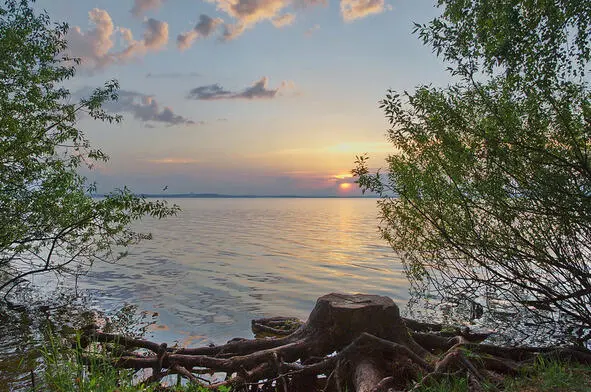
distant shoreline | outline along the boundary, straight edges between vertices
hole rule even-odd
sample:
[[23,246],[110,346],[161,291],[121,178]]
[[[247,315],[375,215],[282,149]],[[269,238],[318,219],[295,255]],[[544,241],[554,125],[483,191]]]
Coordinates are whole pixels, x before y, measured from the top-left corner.
[[[147,194],[138,193],[136,196],[148,198],[204,198],[208,199],[219,198],[233,198],[231,199],[239,198],[246,199],[267,198],[288,199],[286,198],[309,199],[375,199],[379,197],[375,195],[351,196],[325,195],[247,195],[234,195],[210,193],[204,193],[198,194],[194,193],[178,194]],[[93,195],[93,197],[105,197],[107,194],[99,194],[97,195]]]

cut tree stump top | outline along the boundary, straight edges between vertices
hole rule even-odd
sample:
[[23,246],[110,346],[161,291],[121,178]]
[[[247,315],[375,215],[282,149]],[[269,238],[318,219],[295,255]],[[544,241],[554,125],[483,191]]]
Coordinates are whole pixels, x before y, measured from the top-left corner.
[[320,342],[325,343],[329,347],[334,347],[349,343],[365,332],[386,339],[406,339],[407,334],[405,325],[398,308],[391,298],[383,296],[363,294],[352,294],[330,293],[319,298],[306,323],[299,332],[306,334],[313,334],[318,336]]
[[392,307],[397,308],[396,304],[389,297],[383,296],[364,294],[352,294],[330,293],[319,298],[318,301],[328,302],[332,308],[356,309],[370,307],[379,307],[388,308]]

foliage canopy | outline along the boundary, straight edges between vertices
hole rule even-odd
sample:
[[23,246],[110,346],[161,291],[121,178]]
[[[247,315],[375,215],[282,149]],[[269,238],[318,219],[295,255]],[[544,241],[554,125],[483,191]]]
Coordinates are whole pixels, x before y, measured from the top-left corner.
[[67,24],[53,25],[46,13],[36,14],[28,0],[7,0],[0,7],[0,51],[2,59],[0,63],[0,292],[6,300],[8,293],[33,274],[52,272],[60,274],[84,272],[94,260],[114,261],[121,256],[120,250],[142,239],[149,238],[149,234],[135,232],[129,228],[129,224],[146,215],[160,218],[177,212],[177,207],[169,207],[161,201],[148,201],[136,196],[126,189],[116,191],[100,199],[91,197],[95,190],[80,173],[80,167],[109,159],[103,152],[92,147],[77,123],[81,115],[108,122],[119,122],[121,118],[107,113],[100,107],[105,101],[117,99],[118,82],[112,81],[94,91],[90,97],[74,103],[70,92],[62,85],[74,76],[77,60],[65,57]]
[[424,85],[409,93],[388,92],[381,105],[391,126],[387,134],[396,151],[387,158],[387,175],[371,173],[366,155],[359,157],[354,172],[362,189],[380,193],[381,233],[394,249],[402,255],[408,274],[415,286],[437,291],[445,298],[484,299],[483,304],[492,310],[500,304],[552,323],[560,320],[565,327],[591,327],[591,96],[587,77],[591,55],[591,2],[582,0],[440,0],[441,16],[424,25],[415,25],[418,36],[449,64],[454,83],[444,89]]

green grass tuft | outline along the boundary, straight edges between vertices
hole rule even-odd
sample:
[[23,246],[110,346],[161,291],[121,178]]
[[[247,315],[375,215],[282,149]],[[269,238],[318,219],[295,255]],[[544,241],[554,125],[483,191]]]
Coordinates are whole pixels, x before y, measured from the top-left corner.
[[466,377],[447,377],[443,379],[436,382],[431,383],[420,388],[417,392],[466,392],[468,389],[468,383]]
[[[91,344],[91,352],[96,355],[88,356],[90,363],[84,364],[81,358],[82,349],[79,338],[75,348],[66,347],[60,340],[53,335],[49,334],[46,345],[41,349],[44,366],[42,373],[42,388],[35,390],[67,392],[157,392],[165,391],[176,392],[211,392],[211,390],[192,384],[182,385],[178,384],[164,388],[158,383],[147,385],[140,383],[133,371],[114,367],[110,361],[114,358],[103,350],[104,346],[97,344]],[[225,387],[219,387],[217,392],[229,392],[231,388]],[[84,352],[89,353],[88,347]]]
[[[546,360],[540,357],[534,364],[527,368],[523,369],[523,373],[514,378],[507,377],[501,386],[493,387],[489,385],[483,385],[486,392],[498,391],[511,392],[591,392],[591,367],[583,365]],[[468,383],[466,377],[448,377],[441,380],[431,382],[416,391],[418,392],[464,392],[468,390]]]
[[506,381],[504,387],[506,392],[591,392],[591,367],[578,364],[559,362],[540,358],[529,368],[524,370],[524,374],[514,379]]

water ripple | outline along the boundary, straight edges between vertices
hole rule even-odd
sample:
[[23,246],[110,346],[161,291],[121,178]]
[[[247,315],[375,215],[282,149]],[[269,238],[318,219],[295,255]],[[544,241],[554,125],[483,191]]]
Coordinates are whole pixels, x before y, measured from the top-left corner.
[[407,295],[407,284],[399,261],[378,235],[375,200],[357,199],[175,199],[183,210],[178,216],[161,221],[144,220],[138,229],[152,231],[154,239],[132,249],[128,258],[116,265],[96,264],[93,271],[83,282],[86,288],[106,291],[110,303],[131,303],[160,314],[159,325],[152,333],[156,338],[172,342],[184,334],[203,336],[217,343],[235,336],[250,336],[250,319],[278,315],[307,317],[317,297],[332,291],[369,293],[389,296],[403,302]]

